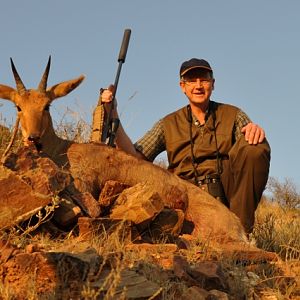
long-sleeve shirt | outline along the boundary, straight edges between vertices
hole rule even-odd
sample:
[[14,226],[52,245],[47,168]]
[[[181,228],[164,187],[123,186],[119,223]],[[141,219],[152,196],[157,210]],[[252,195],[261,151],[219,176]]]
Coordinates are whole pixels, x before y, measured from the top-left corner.
[[[134,144],[135,148],[140,152],[144,154],[146,158],[150,161],[154,161],[155,158],[162,152],[166,150],[165,136],[164,131],[162,118],[159,121],[155,123],[153,127],[141,138]],[[241,129],[245,126],[251,121],[247,114],[240,109],[237,114],[234,125],[234,130],[233,135],[236,142],[240,138],[242,134]],[[193,121],[195,125],[199,127],[200,130],[203,130],[204,126],[198,121],[193,114]]]

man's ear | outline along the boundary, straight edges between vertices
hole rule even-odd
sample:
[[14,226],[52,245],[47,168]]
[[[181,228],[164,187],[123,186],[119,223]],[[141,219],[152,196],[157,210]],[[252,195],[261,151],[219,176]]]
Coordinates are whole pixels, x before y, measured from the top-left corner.
[[215,86],[215,79],[213,77],[212,86],[212,90],[214,90]]
[[186,94],[185,89],[185,83],[182,81],[179,82],[182,92],[185,94]]

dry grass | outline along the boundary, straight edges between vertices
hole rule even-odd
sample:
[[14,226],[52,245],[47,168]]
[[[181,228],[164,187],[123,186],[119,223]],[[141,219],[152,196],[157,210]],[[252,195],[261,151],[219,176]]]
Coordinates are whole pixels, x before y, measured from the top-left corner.
[[[293,272],[299,275],[300,268],[299,264],[300,250],[300,211],[296,208],[285,208],[279,198],[272,201],[262,201],[257,212],[255,228],[252,236],[258,247],[278,254],[282,259],[282,265],[268,264],[252,266],[246,266],[233,259],[225,259],[220,257],[221,263],[226,274],[230,288],[230,299],[300,299],[299,280],[292,280]],[[102,257],[102,263],[98,272],[106,275],[100,288],[94,288],[91,281],[87,281],[80,291],[80,299],[112,299],[117,291],[119,299],[125,299],[125,290],[118,290],[122,272],[127,268],[135,269],[149,280],[156,283],[162,288],[158,291],[164,300],[179,299],[181,294],[188,288],[185,284],[160,267],[153,258],[164,254],[150,255],[146,252],[128,251],[127,246],[131,243],[124,232],[122,224],[113,232],[108,232],[104,230],[99,234],[88,240],[80,240],[73,231],[59,238],[53,239],[45,233],[34,234],[29,231],[6,230],[0,233],[0,239],[5,239],[20,248],[24,249],[30,244],[35,244],[45,251],[62,251],[74,253],[80,253],[92,247]],[[63,122],[65,115],[58,125],[58,133],[62,137],[82,142],[88,141],[90,128],[83,120],[77,117],[75,122]],[[191,243],[191,248],[181,253],[191,263],[209,259],[212,255],[209,241],[203,241],[199,239]],[[35,289],[34,278],[27,290],[26,299],[57,299],[55,294],[46,295],[41,298]],[[0,138],[1,144],[0,155],[8,142],[12,131],[12,125],[8,129],[0,126]],[[6,300],[15,298],[9,286],[0,282],[0,299]],[[20,144],[19,136],[17,142],[12,150],[16,149]],[[106,265],[111,267],[108,273]],[[163,161],[159,163],[164,167]]]
[[[161,288],[161,297],[166,300],[177,299],[188,287],[169,273],[156,264],[154,257],[158,257],[164,253],[150,255],[146,252],[128,251],[127,246],[131,243],[123,233],[123,229],[121,225],[117,230],[111,233],[105,232],[86,241],[79,240],[72,233],[60,239],[54,239],[44,234],[40,234],[33,236],[13,233],[2,233],[2,237],[21,248],[25,248],[32,243],[38,245],[45,251],[58,251],[74,253],[80,253],[91,247],[102,257],[102,264],[98,272],[106,275],[100,288],[94,288],[88,280],[82,288],[81,293],[82,299],[112,299],[121,280],[121,272],[127,268],[135,269],[149,280],[158,284]],[[254,235],[260,247],[277,252],[283,259],[283,265],[264,264],[260,266],[255,266],[254,270],[238,262],[234,259],[220,259],[230,287],[231,299],[296,299],[300,294],[299,288],[294,280],[290,280],[288,274],[293,271],[293,267],[299,267],[299,262],[297,258],[299,253],[299,244],[295,244],[298,238],[299,232],[283,229],[284,220],[288,229],[288,223],[293,218],[293,214],[286,213],[286,218],[282,218],[281,208],[274,209],[274,205],[264,204],[260,208],[257,226]],[[192,244],[190,249],[182,253],[191,264],[201,260],[207,260],[211,255],[209,243],[198,241]],[[0,284],[0,299],[13,299],[13,295],[8,285]],[[32,287],[28,292],[27,299],[41,299]],[[119,299],[125,299],[124,292],[118,291]],[[270,218],[270,212],[274,212],[278,219]],[[104,267],[108,264],[113,268],[108,272]],[[55,299],[55,295],[47,295],[47,299]],[[286,230],[281,235],[280,229]],[[281,272],[284,268],[286,273]],[[97,298],[100,294],[102,298]]]
[[268,251],[277,252],[285,261],[292,260],[300,259],[300,209],[287,209],[281,206],[277,203],[272,203],[264,201],[260,205],[256,215],[256,223],[253,235],[256,241],[257,246]]
[[[12,125],[8,126],[1,122],[1,117],[0,119],[0,158],[1,158],[9,143],[11,139],[12,133],[14,129],[14,126]],[[19,133],[18,133],[11,148],[11,151],[16,151],[22,144],[21,134]]]

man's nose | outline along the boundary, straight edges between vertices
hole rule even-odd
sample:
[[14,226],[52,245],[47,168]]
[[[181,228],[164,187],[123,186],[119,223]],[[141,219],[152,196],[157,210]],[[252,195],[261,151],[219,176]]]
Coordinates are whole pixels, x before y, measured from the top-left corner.
[[197,78],[196,81],[196,86],[197,88],[202,87],[203,83],[202,85],[202,80],[199,78]]

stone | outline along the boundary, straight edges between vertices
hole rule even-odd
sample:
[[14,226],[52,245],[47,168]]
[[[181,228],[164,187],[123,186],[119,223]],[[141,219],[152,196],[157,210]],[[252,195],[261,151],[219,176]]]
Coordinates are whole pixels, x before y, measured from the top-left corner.
[[32,253],[19,253],[9,258],[6,262],[1,264],[0,269],[0,280],[3,284],[8,285],[11,291],[13,291],[14,299],[28,299],[26,293],[29,292],[29,287],[34,287],[35,293],[39,296],[55,295],[58,299],[66,299],[61,296],[65,290],[68,290],[68,295],[78,299],[83,284],[87,278],[90,268],[89,263],[69,253],[61,252],[34,252]]
[[185,282],[188,287],[195,286],[202,287],[198,281],[196,280],[189,274],[190,266],[185,257],[179,255],[175,255],[173,259],[173,269],[174,273],[180,280]]
[[16,173],[16,175],[20,176],[27,184],[31,186],[34,191],[43,194],[49,194],[53,195],[57,194],[70,184],[71,180],[71,177],[69,173],[62,170],[49,158],[44,155],[31,147],[24,147],[20,148],[18,152],[7,157],[6,161],[4,162],[4,166],[10,169]]
[[108,210],[114,203],[117,198],[123,190],[129,187],[128,185],[127,185],[113,180],[109,180],[105,182],[104,186],[101,190],[98,201],[101,207]]
[[189,268],[188,273],[195,279],[199,282],[201,283],[202,287],[203,287],[208,290],[212,289],[216,289],[224,291],[228,289],[224,272],[222,270],[220,263],[212,261],[202,261],[197,263]]
[[79,217],[83,215],[82,211],[79,206],[74,204],[72,201],[67,199],[61,198],[58,206],[55,210],[52,219],[59,226],[63,228],[68,228],[68,227],[76,224]]
[[155,218],[151,223],[149,228],[152,237],[156,237],[157,240],[161,235],[170,235],[174,237],[179,235],[181,231],[183,225],[184,219],[184,213],[183,211],[178,209],[174,209],[164,208]]
[[163,209],[164,205],[158,193],[154,191],[152,187],[145,184],[138,184],[134,186],[124,190],[117,199],[115,204],[110,215],[110,218],[115,219],[122,219],[131,221],[135,224],[141,225],[138,230],[141,230],[147,227],[149,222],[155,218]]
[[[123,299],[137,300],[144,299],[161,299],[157,297],[161,294],[163,289],[159,287],[159,285],[153,282],[148,280],[143,276],[139,274],[134,270],[126,268],[120,272],[120,278],[118,283],[113,294],[110,299],[114,300]],[[90,287],[98,289],[101,288],[104,292],[108,291],[111,285],[107,280],[108,275],[109,277],[109,272],[101,274],[99,279],[95,281],[90,283]]]
[[228,294],[224,292],[214,289],[212,290],[210,290],[206,299],[209,300],[229,300]]
[[95,198],[93,197],[91,193],[87,192],[81,192],[83,193],[69,194],[69,198],[76,203],[76,204],[80,206],[80,207],[88,216],[92,218],[96,218],[100,216],[101,212],[101,208],[99,204]]
[[208,295],[209,295],[208,291],[204,290],[205,289],[200,288],[197,286],[191,286],[183,293],[181,299],[184,300],[191,300],[195,299],[200,300],[206,300]]
[[16,247],[16,246],[11,245],[8,241],[4,240],[0,240],[0,263],[4,263],[8,261],[12,256],[17,254],[19,251]]
[[174,274],[180,279],[185,281],[188,286],[197,286],[206,290],[215,289],[226,291],[228,288],[225,276],[222,271],[221,267],[217,262],[209,261],[199,262],[193,265],[189,264],[187,260],[183,256],[175,255],[173,260],[173,264]]
[[257,263],[255,264],[270,262],[275,262],[280,261],[280,259],[277,253],[266,251],[262,249],[260,249],[250,245],[249,246],[241,244],[242,245],[237,245],[237,247],[232,247],[232,250],[231,247],[235,245],[225,245],[220,251],[221,254],[224,259],[229,259],[234,260],[238,263],[241,263],[245,265],[250,264],[252,264]]
[[69,185],[71,179],[69,174],[59,169],[54,162],[48,158],[41,155],[35,150],[25,147],[19,150],[17,154],[12,154],[7,157],[3,166],[0,166],[0,203],[1,207],[0,220],[0,228],[13,226],[29,218],[34,215],[44,207],[52,202],[52,201],[65,187]]
[[0,165],[0,204],[1,208],[0,217],[0,229],[16,225],[21,222],[29,218],[35,214],[40,210],[47,205],[51,203],[51,195],[45,195],[35,192],[31,187],[12,171]]

